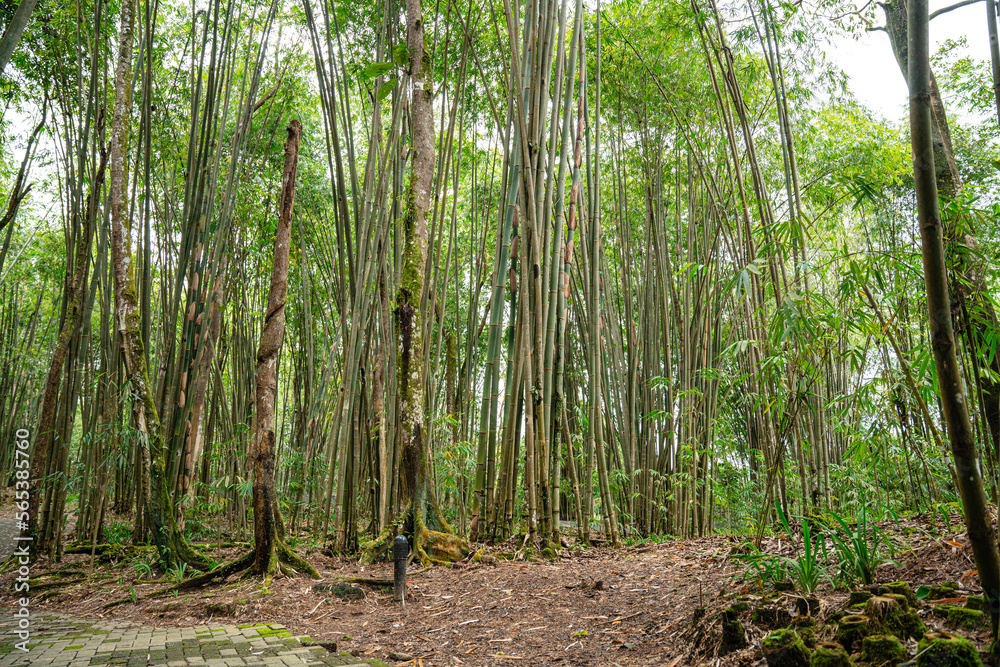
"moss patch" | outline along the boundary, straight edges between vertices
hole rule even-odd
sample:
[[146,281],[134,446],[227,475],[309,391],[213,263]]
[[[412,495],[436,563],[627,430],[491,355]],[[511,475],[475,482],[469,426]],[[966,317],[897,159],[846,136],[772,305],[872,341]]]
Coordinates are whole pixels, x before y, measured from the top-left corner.
[[810,667],[850,667],[851,663],[848,654],[840,644],[827,642],[823,642],[816,645],[810,661]]
[[865,604],[873,595],[870,591],[864,590],[859,590],[857,591],[851,591],[849,599],[848,606],[856,606]]
[[917,599],[913,590],[909,583],[905,581],[899,581],[895,582],[891,582],[884,585],[887,593],[901,595],[906,598],[909,606],[917,606]]
[[923,627],[915,610],[908,609],[909,605],[904,595],[891,594],[876,596],[868,601],[865,606],[865,614],[870,620],[870,627],[872,631],[882,634],[891,634],[903,640],[909,637],[919,638],[922,634]]
[[860,643],[869,633],[869,629],[870,625],[868,616],[863,615],[849,615],[840,619],[836,633],[836,639],[845,649],[850,650],[855,643]]
[[967,639],[948,633],[927,633],[919,643],[916,661],[917,667],[982,667],[982,662],[974,645]]
[[984,612],[984,613],[988,611],[987,603],[983,596],[975,596],[969,595],[966,600],[965,607],[968,609],[972,609]]
[[744,648],[747,644],[745,630],[738,618],[739,612],[731,607],[721,612],[720,616],[722,624],[722,636],[718,655],[722,656],[737,650]]
[[946,599],[949,598],[956,597],[958,588],[958,584],[955,582],[943,582],[938,585],[930,586],[927,599],[932,600]]
[[872,635],[863,640],[861,659],[876,665],[890,665],[894,666],[904,661],[909,657],[908,653],[896,636],[890,635]]
[[769,667],[808,667],[810,663],[810,653],[795,630],[791,629],[781,629],[773,632],[765,638],[762,647],[765,659]]
[[816,620],[810,616],[800,616],[793,619],[792,625],[802,640],[804,644],[808,649],[812,649],[816,646],[817,640],[817,633]]
[[984,613],[976,609],[965,608],[952,605],[943,604],[936,607],[933,612],[936,617],[944,619],[948,626],[957,629],[975,630],[987,625],[988,619]]

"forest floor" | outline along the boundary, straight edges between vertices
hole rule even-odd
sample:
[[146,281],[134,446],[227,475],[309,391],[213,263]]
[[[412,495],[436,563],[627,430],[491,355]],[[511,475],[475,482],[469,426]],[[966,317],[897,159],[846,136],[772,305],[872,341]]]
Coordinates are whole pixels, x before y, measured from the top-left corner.
[[[131,560],[100,559],[91,573],[89,555],[67,555],[51,569],[81,570],[85,577],[46,591],[46,599],[31,601],[34,612],[56,612],[76,618],[125,620],[153,627],[188,627],[206,624],[283,623],[293,633],[362,658],[379,658],[391,664],[434,665],[658,665],[763,665],[760,645],[770,628],[755,622],[749,610],[741,615],[748,646],[720,656],[720,611],[742,599],[751,610],[759,606],[785,607],[794,613],[797,592],[775,598],[769,587],[744,579],[745,566],[730,556],[744,539],[718,536],[620,548],[565,549],[553,561],[507,560],[512,543],[484,551],[494,555],[448,567],[410,568],[405,609],[393,602],[391,590],[383,585],[359,585],[365,596],[345,602],[334,594],[331,584],[346,578],[392,579],[392,564],[359,565],[354,559],[304,552],[325,579],[318,583],[305,578],[277,578],[266,591],[257,580],[237,580],[184,594],[153,597],[149,594],[173,582],[142,577]],[[879,567],[875,578],[881,582],[905,580],[914,588],[955,581],[958,587],[951,602],[979,592],[968,541],[957,516],[947,526],[925,514],[881,526],[893,545],[894,562]],[[850,592],[824,584],[817,593],[817,638],[832,641],[835,626],[822,623],[846,607]],[[765,538],[764,552],[792,556],[796,552],[787,536]],[[934,604],[919,603],[919,613],[928,630],[947,628],[933,612]],[[0,576],[0,604],[12,605],[13,572]],[[990,635],[986,627],[960,630],[984,651]],[[247,547],[236,546],[212,553],[216,560],[234,557]],[[108,603],[130,597],[133,590],[138,599],[106,609]],[[43,574],[46,564],[38,563],[31,576]],[[908,647],[912,656],[917,644],[911,638]]]

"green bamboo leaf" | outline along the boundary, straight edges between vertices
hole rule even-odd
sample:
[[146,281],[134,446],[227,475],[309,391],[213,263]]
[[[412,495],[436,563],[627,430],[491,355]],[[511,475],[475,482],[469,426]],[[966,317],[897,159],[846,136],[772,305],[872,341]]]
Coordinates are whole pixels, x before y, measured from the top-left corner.
[[393,59],[396,64],[401,67],[406,67],[409,63],[409,52],[406,43],[399,43],[393,49]]
[[360,77],[364,80],[369,80],[382,75],[392,70],[394,66],[392,63],[384,62],[379,63],[374,63],[370,64],[362,70]]
[[398,83],[397,77],[392,77],[384,83],[382,85],[379,89],[376,95],[378,101],[384,100],[392,91]]

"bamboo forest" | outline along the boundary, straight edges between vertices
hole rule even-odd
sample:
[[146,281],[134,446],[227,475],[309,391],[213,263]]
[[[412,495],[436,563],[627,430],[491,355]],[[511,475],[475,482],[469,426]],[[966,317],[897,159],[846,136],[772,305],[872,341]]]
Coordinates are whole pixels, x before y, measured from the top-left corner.
[[0,665],[458,665],[967,666],[1000,664],[1000,558],[996,526],[1000,492],[1000,66],[995,0],[257,0],[0,0]]

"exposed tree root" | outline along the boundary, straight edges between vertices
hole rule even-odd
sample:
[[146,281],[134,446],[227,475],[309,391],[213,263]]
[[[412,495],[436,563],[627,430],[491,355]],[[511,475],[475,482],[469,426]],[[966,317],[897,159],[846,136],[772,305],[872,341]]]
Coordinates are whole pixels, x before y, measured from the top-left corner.
[[159,596],[173,591],[189,590],[205,586],[218,579],[225,579],[240,572],[245,572],[244,578],[260,574],[264,574],[264,587],[268,586],[275,575],[293,577],[297,574],[303,574],[313,579],[321,578],[315,568],[285,544],[283,540],[276,538],[267,571],[263,573],[253,571],[255,555],[252,550],[237,559],[205,573],[177,583],[173,586],[154,592],[149,596]]
[[156,552],[156,546],[112,544],[102,544],[94,545],[82,543],[73,543],[66,547],[63,554],[79,554],[90,555],[93,550],[97,562],[109,562],[113,560],[133,560],[148,556]]
[[462,538],[454,534],[431,530],[422,525],[422,529],[415,530],[413,549],[414,559],[425,565],[431,564],[440,565],[446,565],[463,560],[470,554],[469,544]]
[[[172,592],[188,591],[206,586],[218,580],[224,580],[243,571],[245,579],[261,573],[254,572],[255,555],[254,551],[250,551],[237,559],[205,572],[179,582],[171,586],[151,592],[144,597],[151,598],[161,597]],[[279,539],[275,539],[270,563],[264,577],[264,587],[269,586],[275,575],[293,577],[297,574],[303,574],[313,579],[321,578],[315,568]],[[137,601],[138,598],[128,597],[111,602],[103,607],[107,609],[125,603]]]
[[[426,524],[412,508],[406,515],[404,525],[398,528],[408,539],[410,546],[410,560],[414,560],[424,566],[439,565],[448,565],[463,560],[469,556],[471,550],[467,541],[454,533],[434,502],[427,502],[425,512],[428,518]],[[365,564],[392,559],[392,541],[396,531],[386,529],[376,538],[361,545],[361,562]]]
[[[79,554],[90,555],[93,551],[96,562],[106,563],[118,560],[134,560],[146,557],[156,552],[156,547],[152,545],[90,544],[77,542],[69,545],[64,549],[64,554]],[[191,549],[203,558],[202,554],[215,549],[251,546],[246,542],[221,542],[219,543],[195,544],[189,545]]]
[[86,579],[86,574],[80,570],[66,569],[48,571],[41,574],[37,577],[29,579],[27,583],[30,591],[38,591],[48,589],[55,589],[81,582]]
[[138,601],[138,597],[134,598],[130,597],[126,597],[107,603],[101,609],[108,610],[123,604]]
[[392,558],[391,547],[393,537],[393,531],[387,529],[374,539],[360,544],[360,549],[361,555],[360,562],[364,564],[370,564],[375,562],[389,560]]
[[189,590],[207,585],[218,579],[224,580],[230,576],[243,571],[250,567],[254,561],[254,553],[250,551],[239,558],[209,571],[179,582],[173,586],[151,593],[150,597],[162,595],[174,590]]
[[434,502],[429,502],[427,508],[428,522],[440,530],[431,529],[421,518],[417,512],[412,512],[407,523],[412,522],[413,527],[410,539],[413,559],[424,565],[446,565],[463,560],[469,555],[470,550],[468,542],[453,532]]

